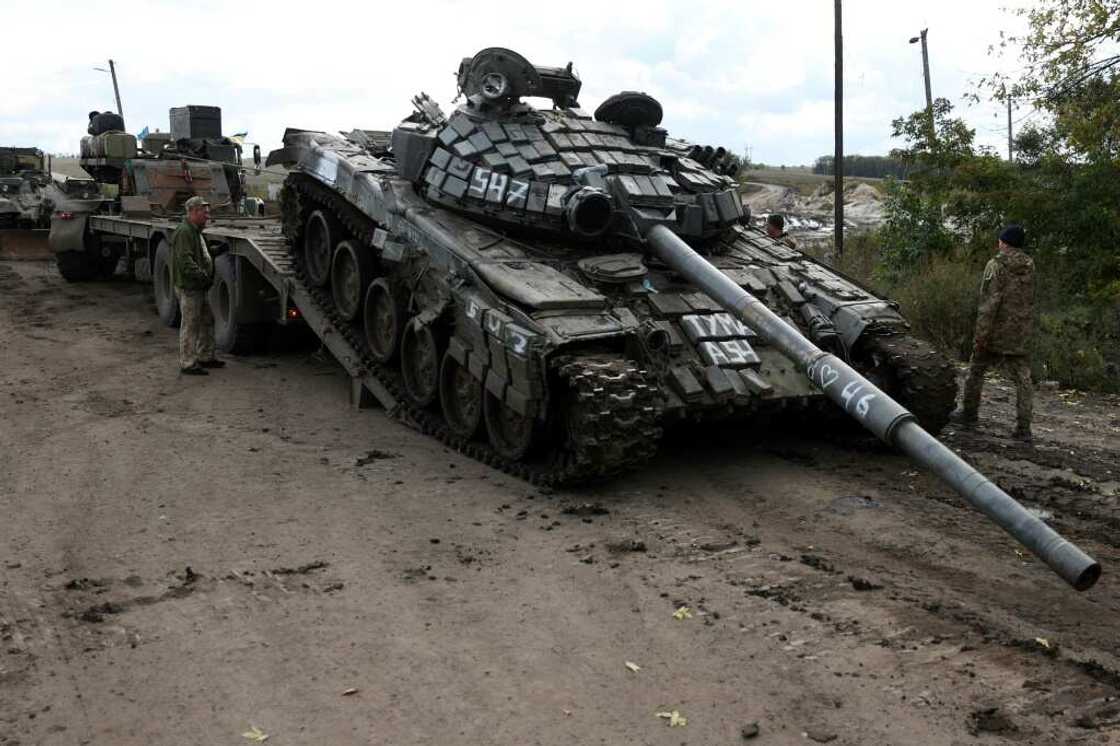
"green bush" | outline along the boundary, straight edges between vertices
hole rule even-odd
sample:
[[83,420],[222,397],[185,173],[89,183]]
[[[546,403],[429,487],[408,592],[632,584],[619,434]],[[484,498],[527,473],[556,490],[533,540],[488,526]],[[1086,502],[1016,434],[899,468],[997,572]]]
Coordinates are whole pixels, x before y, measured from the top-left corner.
[[961,359],[967,359],[971,352],[973,327],[975,323],[982,266],[974,266],[972,262],[951,257],[935,256],[923,260],[914,272],[897,278],[893,284],[885,288],[887,295],[900,304],[903,315],[908,319],[917,335],[928,340],[944,352]]
[[[965,362],[970,357],[981,275],[990,253],[976,248],[921,258],[905,272],[884,263],[883,231],[846,235],[844,256],[830,262],[846,275],[871,288],[881,296],[898,302],[915,334],[927,340],[952,357]],[[1037,319],[1032,348],[1032,368],[1036,380],[1055,380],[1064,386],[1090,390],[1120,392],[1120,299],[1114,287],[1106,286],[1089,298],[1073,294],[1065,282],[1067,273],[1062,265],[1043,261],[1038,264],[1036,297]],[[806,249],[820,257],[831,251],[831,244]]]
[[[1056,311],[1044,311],[1039,316],[1035,335],[1032,369],[1038,380],[1055,380],[1066,386],[1082,389],[1115,392],[1120,390],[1120,379],[1117,375],[1117,342],[1120,338],[1120,326],[1115,309],[1110,313],[1095,312],[1091,307],[1082,306]],[[1111,352],[1112,361],[1105,356]]]

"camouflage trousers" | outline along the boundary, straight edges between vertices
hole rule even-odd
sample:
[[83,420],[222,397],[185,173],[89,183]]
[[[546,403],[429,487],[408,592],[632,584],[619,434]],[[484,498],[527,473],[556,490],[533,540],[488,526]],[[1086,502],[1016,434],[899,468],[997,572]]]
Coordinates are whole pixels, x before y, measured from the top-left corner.
[[1009,374],[1016,386],[1017,430],[1030,431],[1033,411],[1033,390],[1029,360],[1026,355],[1007,355],[990,352],[975,352],[972,357],[964,388],[962,410],[966,418],[975,418],[978,412],[985,373],[992,367],[999,367]]
[[179,338],[179,368],[184,369],[203,361],[213,360],[215,352],[214,333],[214,319],[206,291],[193,291],[176,288],[181,312],[181,320]]

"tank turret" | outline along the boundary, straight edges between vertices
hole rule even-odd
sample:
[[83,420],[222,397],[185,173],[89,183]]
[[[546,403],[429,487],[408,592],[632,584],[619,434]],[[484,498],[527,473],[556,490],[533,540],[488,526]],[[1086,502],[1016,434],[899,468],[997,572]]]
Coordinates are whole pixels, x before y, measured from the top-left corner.
[[[423,110],[393,133],[393,148],[403,176],[414,181],[428,200],[496,222],[594,238],[609,232],[639,238],[623,204],[639,212],[642,220],[667,224],[680,236],[697,239],[712,236],[747,218],[734,179],[738,163],[721,148],[702,148],[669,138],[660,125],[663,107],[652,97],[632,90],[608,98],[590,115],[579,107],[577,99],[581,84],[571,65],[561,68],[535,67],[517,53],[493,47],[461,61],[458,76],[459,91],[466,100],[448,120]],[[551,99],[552,109],[538,111],[520,99],[530,97]]]

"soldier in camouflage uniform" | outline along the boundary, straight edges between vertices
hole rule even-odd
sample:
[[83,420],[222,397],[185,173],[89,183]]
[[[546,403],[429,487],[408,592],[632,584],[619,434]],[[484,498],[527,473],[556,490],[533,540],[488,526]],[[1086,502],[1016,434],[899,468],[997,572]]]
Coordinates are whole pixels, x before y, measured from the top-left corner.
[[209,219],[209,205],[202,197],[194,196],[185,202],[186,217],[172,233],[170,238],[172,257],[171,268],[172,280],[181,310],[179,362],[181,373],[188,375],[208,375],[207,369],[224,367],[225,363],[214,358],[214,320],[207,296],[214,279],[213,258],[202,233]]
[[767,216],[766,225],[766,232],[768,236],[783,243],[791,248],[796,250],[797,246],[794,240],[785,229],[785,224],[784,217],[779,214],[773,213]]
[[1016,385],[1017,422],[1013,437],[1030,442],[1033,396],[1028,350],[1033,324],[1034,262],[1023,250],[1026,235],[1020,226],[1011,225],[1000,234],[997,255],[987,263],[982,281],[978,314],[974,334],[974,351],[965,385],[962,407],[955,419],[964,424],[974,423],[977,418],[984,375],[991,366],[999,366],[1010,374]]

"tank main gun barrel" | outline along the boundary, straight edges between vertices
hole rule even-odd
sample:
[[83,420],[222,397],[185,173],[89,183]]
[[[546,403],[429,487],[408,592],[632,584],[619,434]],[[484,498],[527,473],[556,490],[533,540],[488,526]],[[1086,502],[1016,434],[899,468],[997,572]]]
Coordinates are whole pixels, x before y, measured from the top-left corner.
[[1080,592],[1093,586],[1101,574],[1100,564],[1039,519],[918,425],[914,416],[837,356],[824,352],[704,258],[664,225],[654,225],[645,236],[654,253],[670,267],[700,288],[798,366],[825,395],[871,432],[926,467],[1053,569],[1062,578]]

